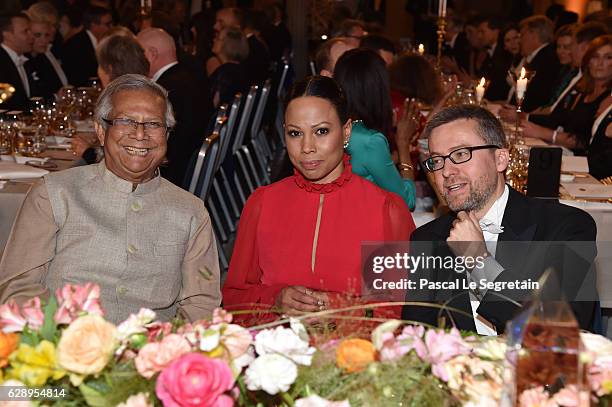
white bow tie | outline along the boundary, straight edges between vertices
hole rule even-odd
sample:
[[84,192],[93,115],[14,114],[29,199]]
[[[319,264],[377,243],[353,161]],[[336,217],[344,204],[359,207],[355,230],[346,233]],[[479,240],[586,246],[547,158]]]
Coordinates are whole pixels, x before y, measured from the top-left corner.
[[503,226],[499,225],[496,223],[490,220],[484,218],[479,221],[479,224],[482,231],[485,231],[494,234],[499,234],[503,232]]
[[26,57],[22,55],[18,57],[17,64],[19,66],[23,66],[29,59]]

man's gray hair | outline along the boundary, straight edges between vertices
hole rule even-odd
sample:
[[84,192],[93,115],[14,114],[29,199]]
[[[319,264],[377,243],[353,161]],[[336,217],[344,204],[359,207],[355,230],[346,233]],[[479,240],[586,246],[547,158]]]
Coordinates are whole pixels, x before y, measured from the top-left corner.
[[[456,105],[444,109],[432,117],[427,123],[423,132],[423,138],[429,138],[433,130],[438,127],[458,120],[472,120],[476,122],[476,130],[479,136],[482,137],[486,144],[495,145],[502,148],[506,147],[506,137],[502,126],[499,120],[490,112],[486,109],[473,105]],[[452,137],[452,133],[445,136]]]
[[108,119],[113,107],[112,99],[114,95],[120,92],[128,90],[147,91],[164,99],[166,105],[165,118],[165,125],[170,128],[175,126],[175,120],[172,106],[169,100],[167,91],[161,86],[143,75],[135,74],[125,74],[112,81],[103,91],[98,98],[94,112],[94,120],[105,129],[109,126],[103,119]]
[[554,39],[554,23],[547,17],[543,15],[534,15],[524,19],[520,21],[519,25],[520,29],[525,28],[536,33],[537,33],[539,39],[542,44],[552,42]]

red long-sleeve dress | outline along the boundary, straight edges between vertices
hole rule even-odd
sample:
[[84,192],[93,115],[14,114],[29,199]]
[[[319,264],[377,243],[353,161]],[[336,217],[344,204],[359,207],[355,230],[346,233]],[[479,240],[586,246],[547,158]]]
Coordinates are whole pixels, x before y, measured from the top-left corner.
[[223,306],[229,310],[253,309],[255,304],[267,309],[272,306],[278,293],[286,286],[299,285],[313,289],[337,293],[359,294],[361,290],[361,243],[368,241],[407,241],[415,227],[412,217],[404,201],[396,194],[384,190],[353,173],[345,155],[345,167],[341,177],[328,184],[316,184],[308,181],[297,172],[292,176],[256,190],[248,200],[242,214],[227,278],[223,288]]

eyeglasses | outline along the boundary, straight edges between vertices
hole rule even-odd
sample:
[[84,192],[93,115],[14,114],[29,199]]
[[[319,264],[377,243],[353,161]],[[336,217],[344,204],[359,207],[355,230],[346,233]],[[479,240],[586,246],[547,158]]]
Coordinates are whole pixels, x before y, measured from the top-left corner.
[[145,134],[152,137],[165,135],[165,134],[168,129],[163,123],[154,121],[146,122],[139,122],[131,119],[123,118],[117,118],[113,119],[101,118],[105,123],[112,127],[121,134],[132,135],[136,133],[139,126],[142,125]]
[[428,171],[432,172],[440,170],[444,167],[446,159],[450,159],[455,164],[460,164],[471,160],[473,151],[485,149],[497,149],[502,148],[496,145],[482,145],[480,146],[465,147],[454,150],[445,156],[433,156],[422,162],[424,166]]

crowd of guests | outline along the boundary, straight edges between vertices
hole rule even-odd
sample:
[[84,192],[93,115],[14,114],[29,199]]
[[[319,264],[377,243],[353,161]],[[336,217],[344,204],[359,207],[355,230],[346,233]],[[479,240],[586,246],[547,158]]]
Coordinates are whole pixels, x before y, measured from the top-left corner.
[[[190,159],[198,148],[207,130],[215,108],[224,103],[231,103],[236,93],[248,91],[250,85],[261,84],[272,75],[275,64],[290,55],[291,37],[282,20],[282,10],[277,4],[265,11],[254,9],[224,8],[218,10],[206,9],[187,19],[185,9],[181,13],[175,10],[184,2],[176,1],[173,8],[157,10],[146,16],[135,15],[131,21],[122,20],[103,2],[77,2],[57,9],[52,2],[43,0],[34,3],[21,12],[0,16],[2,43],[0,50],[0,82],[13,84],[16,92],[1,107],[7,110],[29,111],[31,97],[40,97],[51,103],[66,86],[91,86],[94,79],[99,77],[102,87],[124,74],[142,74],[152,79],[167,89],[177,120],[177,125],[169,135],[167,156],[161,168],[162,175],[178,186],[185,186]],[[90,162],[102,156],[91,152],[98,147],[89,140],[78,138],[74,143],[75,152]],[[61,29],[66,23],[71,29]]]
[[[442,70],[456,77],[445,84],[429,57],[402,51],[382,33],[369,33],[366,23],[345,19],[313,54],[315,75],[294,83],[284,103],[284,144],[294,174],[256,190],[244,205],[226,280],[222,285],[213,230],[202,202],[176,186],[183,186],[190,157],[197,149],[214,108],[231,100],[235,92],[268,79],[274,61],[289,55],[292,46],[279,28],[282,12],[273,8],[271,21],[262,11],[223,7],[213,15],[194,15],[192,33],[195,47],[187,53],[182,32],[160,27],[158,15],[139,21],[139,25],[113,26],[111,11],[91,6],[83,15],[83,28],[61,44],[61,49],[80,49],[53,59],[62,64],[68,85],[82,86],[92,74],[100,76],[104,89],[94,112],[95,130],[104,159],[98,163],[47,175],[27,196],[0,263],[0,300],[24,301],[70,282],[94,281],[101,285],[102,301],[116,322],[143,305],[155,309],[166,320],[178,313],[192,320],[208,315],[221,303],[230,310],[257,309],[256,321],[368,302],[361,260],[363,242],[425,241],[432,244],[421,255],[483,257],[484,265],[460,276],[437,269],[423,269],[411,276],[443,284],[455,278],[504,282],[538,278],[551,266],[563,277],[562,287],[582,328],[597,331],[598,311],[594,273],[596,226],[589,214],[569,206],[527,198],[504,183],[510,155],[501,121],[486,109],[473,105],[446,106],[460,80],[467,88],[483,75],[490,81],[485,98],[502,105],[498,116],[511,121],[518,119],[512,105],[516,92],[507,71],[525,69],[536,72],[524,97],[523,134],[566,146],[597,161],[594,170],[610,175],[612,52],[608,25],[598,22],[562,24],[569,16],[560,12],[554,22],[547,16],[531,16],[515,24],[491,17],[463,20],[451,16]],[[453,293],[436,290],[407,290],[405,299],[450,305],[446,322],[486,335],[500,334],[524,298],[513,291],[469,290],[462,284]],[[3,47],[22,86],[11,103],[22,109],[36,90],[20,60],[54,51],[49,32],[45,46],[33,47],[34,16],[29,11],[2,19]],[[416,229],[412,214],[425,184],[429,184],[448,213]],[[410,306],[374,310],[372,314],[436,324],[440,315],[434,308]],[[506,242],[563,241],[582,241],[580,253],[568,246],[529,249],[520,255]],[[78,54],[79,73],[71,71],[69,59]],[[21,247],[37,253],[24,261]],[[95,51],[89,67],[86,49]],[[588,299],[576,301],[578,288]],[[254,315],[238,316],[251,323]]]

